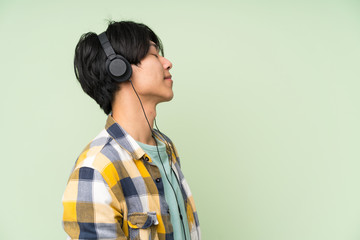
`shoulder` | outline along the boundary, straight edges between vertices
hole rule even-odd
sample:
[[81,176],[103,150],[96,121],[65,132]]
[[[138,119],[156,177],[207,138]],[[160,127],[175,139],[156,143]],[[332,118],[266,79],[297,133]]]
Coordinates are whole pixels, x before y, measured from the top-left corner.
[[116,177],[119,173],[114,165],[120,165],[115,163],[119,161],[129,160],[132,159],[130,155],[116,143],[116,141],[110,136],[108,132],[104,129],[92,140],[90,141],[82,151],[77,159],[73,168],[72,172],[77,172],[81,169],[89,169],[85,171],[91,171],[92,168],[95,172],[99,172],[105,179]]
[[110,143],[111,139],[109,135],[106,131],[107,130],[102,130],[98,135],[87,144],[78,157],[75,163],[74,170],[78,168],[85,167],[93,167],[93,164],[95,159],[99,159],[104,148]]

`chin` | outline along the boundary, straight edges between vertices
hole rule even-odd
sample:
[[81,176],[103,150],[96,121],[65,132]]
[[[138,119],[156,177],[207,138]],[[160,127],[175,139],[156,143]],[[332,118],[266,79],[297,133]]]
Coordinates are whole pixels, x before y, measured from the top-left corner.
[[172,96],[167,98],[162,102],[168,102],[172,100],[173,98],[173,94]]
[[173,93],[169,94],[169,95],[165,97],[165,96],[162,98],[160,102],[168,102],[172,100],[174,96],[174,94]]
[[169,97],[168,101],[171,101],[173,99],[174,95],[173,91]]

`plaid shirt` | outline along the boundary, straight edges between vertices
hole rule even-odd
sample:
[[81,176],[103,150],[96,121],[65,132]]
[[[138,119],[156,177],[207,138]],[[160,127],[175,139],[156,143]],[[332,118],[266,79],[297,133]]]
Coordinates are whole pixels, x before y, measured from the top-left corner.
[[[63,216],[63,226],[70,239],[111,239],[115,240],[138,239],[155,239],[164,240],[173,239],[173,229],[171,224],[168,205],[165,200],[163,184],[159,170],[148,155],[143,151],[132,137],[126,133],[114,119],[109,115],[104,130],[88,144],[78,158],[70,176],[62,200],[64,209]],[[167,151],[173,162],[172,167],[179,181],[186,209],[191,240],[200,240],[201,236],[198,218],[193,198],[188,185],[181,171],[179,159],[176,149],[169,138],[154,131],[155,136],[167,145]]]

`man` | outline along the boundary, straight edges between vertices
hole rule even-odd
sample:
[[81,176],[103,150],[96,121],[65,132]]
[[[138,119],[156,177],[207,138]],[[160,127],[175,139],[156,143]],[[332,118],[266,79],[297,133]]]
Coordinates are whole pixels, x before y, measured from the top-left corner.
[[76,47],[74,62],[75,74],[85,92],[96,101],[108,116],[105,129],[88,144],[78,158],[73,169],[63,196],[63,226],[70,239],[187,239],[201,239],[198,217],[192,195],[181,171],[179,157],[173,144],[169,138],[157,130],[153,130],[157,103],[169,101],[173,98],[171,69],[173,64],[164,57],[162,43],[155,33],[145,25],[128,21],[121,22],[110,22],[106,32],[99,35],[90,32],[83,35]]

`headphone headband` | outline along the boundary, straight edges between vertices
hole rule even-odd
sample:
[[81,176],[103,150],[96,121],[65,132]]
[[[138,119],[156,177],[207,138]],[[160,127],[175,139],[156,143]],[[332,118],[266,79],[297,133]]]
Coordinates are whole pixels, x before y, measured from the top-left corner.
[[113,59],[116,55],[116,54],[111,45],[107,37],[105,31],[98,36],[98,37],[102,46],[104,50],[106,55],[109,59]]

